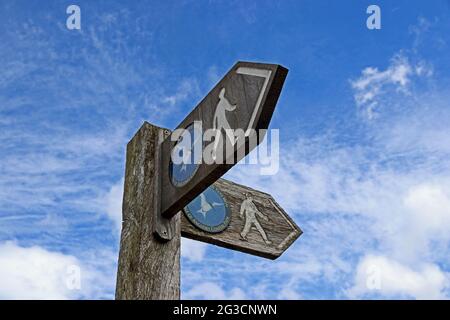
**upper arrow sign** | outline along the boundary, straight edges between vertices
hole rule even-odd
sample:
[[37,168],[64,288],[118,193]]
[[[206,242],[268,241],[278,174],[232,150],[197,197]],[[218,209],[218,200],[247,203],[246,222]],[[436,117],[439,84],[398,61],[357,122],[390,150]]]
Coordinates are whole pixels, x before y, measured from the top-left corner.
[[161,158],[161,211],[164,216],[171,217],[177,213],[219,178],[258,144],[264,134],[260,129],[267,129],[286,77],[288,70],[280,65],[244,62],[238,62],[199,104],[181,123],[162,144]]

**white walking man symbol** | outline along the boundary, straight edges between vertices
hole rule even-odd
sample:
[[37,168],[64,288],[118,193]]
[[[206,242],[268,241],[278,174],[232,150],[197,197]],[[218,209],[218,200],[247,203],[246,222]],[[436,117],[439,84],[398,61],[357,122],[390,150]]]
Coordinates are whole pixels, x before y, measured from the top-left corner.
[[213,128],[216,132],[212,157],[214,161],[216,158],[216,152],[220,141],[222,130],[224,130],[230,141],[234,142],[234,135],[231,127],[227,119],[226,115],[226,111],[230,112],[236,110],[236,105],[232,105],[225,96],[225,92],[226,92],[225,88],[222,88],[219,94],[219,101],[216,108],[213,119]]
[[242,218],[245,213],[245,224],[243,229],[240,235],[243,240],[247,241],[247,235],[253,225],[258,230],[266,244],[269,245],[272,243],[268,238],[266,233],[259,222],[258,217],[264,220],[264,221],[268,221],[268,217],[259,211],[254,203],[251,195],[246,194],[246,199],[242,203],[240,209],[240,217]]

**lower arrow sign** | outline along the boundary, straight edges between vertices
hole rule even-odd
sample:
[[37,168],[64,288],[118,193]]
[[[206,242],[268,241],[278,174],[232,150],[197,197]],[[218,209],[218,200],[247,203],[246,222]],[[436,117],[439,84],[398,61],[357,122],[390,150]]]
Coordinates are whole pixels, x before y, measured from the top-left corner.
[[302,234],[301,230],[278,204],[271,195],[223,179],[219,179],[184,208],[181,231],[182,236],[227,248],[271,259],[276,259]]

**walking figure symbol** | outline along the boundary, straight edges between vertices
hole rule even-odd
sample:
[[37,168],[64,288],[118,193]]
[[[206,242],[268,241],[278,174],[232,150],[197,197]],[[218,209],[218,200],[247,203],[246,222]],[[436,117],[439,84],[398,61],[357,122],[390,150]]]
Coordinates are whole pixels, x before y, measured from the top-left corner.
[[236,109],[236,105],[232,105],[229,101],[225,96],[226,89],[222,88],[219,94],[219,101],[216,107],[213,119],[213,125],[212,129],[216,130],[213,152],[212,153],[212,157],[215,161],[216,157],[216,152],[220,141],[222,130],[224,130],[230,141],[233,142],[234,140],[234,135],[231,127],[227,119],[226,114],[227,111],[230,112],[234,111]]
[[258,217],[264,220],[264,221],[268,221],[268,217],[259,211],[254,203],[251,195],[246,194],[246,199],[242,203],[240,209],[240,215],[241,219],[245,214],[245,224],[243,229],[240,235],[243,240],[247,241],[247,235],[253,226],[257,229],[266,244],[269,245],[272,243],[268,238],[266,233],[258,220]]

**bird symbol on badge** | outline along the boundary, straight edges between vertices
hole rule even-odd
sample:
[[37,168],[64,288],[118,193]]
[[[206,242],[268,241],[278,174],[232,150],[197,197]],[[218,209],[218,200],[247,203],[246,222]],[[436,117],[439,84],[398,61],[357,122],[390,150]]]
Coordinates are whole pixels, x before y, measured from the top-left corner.
[[214,202],[212,203],[208,202],[203,192],[200,195],[200,200],[201,204],[200,205],[200,209],[196,211],[202,214],[205,219],[207,214],[207,213],[214,209],[214,207],[221,206],[223,206],[223,203]]
[[213,185],[209,187],[186,206],[183,211],[188,219],[193,225],[202,230],[209,233],[217,233],[226,229],[230,223],[231,217],[230,209],[225,199],[220,191]]

